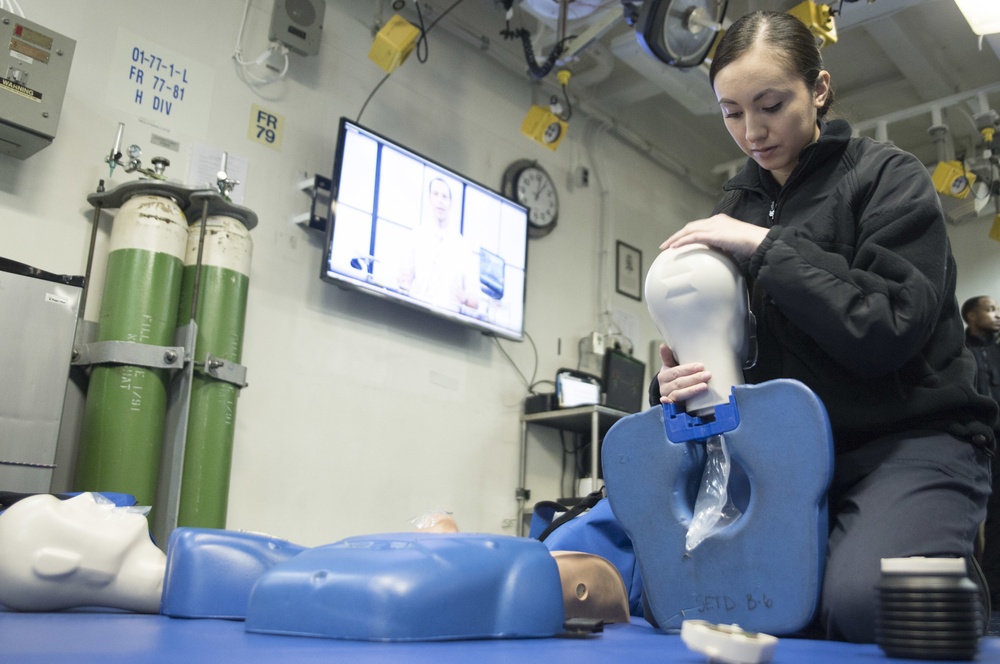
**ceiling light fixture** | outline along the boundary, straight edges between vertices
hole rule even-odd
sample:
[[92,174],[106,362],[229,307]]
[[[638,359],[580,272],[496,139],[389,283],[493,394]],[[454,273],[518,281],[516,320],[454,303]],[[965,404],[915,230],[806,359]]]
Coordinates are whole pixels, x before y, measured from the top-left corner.
[[954,0],[976,35],[984,35],[996,33],[1000,33],[1000,4],[995,0]]
[[[645,0],[638,10],[635,27],[639,42],[652,56],[669,65],[682,68],[696,67],[705,60],[719,32],[729,0]],[[637,2],[625,2],[634,8]]]

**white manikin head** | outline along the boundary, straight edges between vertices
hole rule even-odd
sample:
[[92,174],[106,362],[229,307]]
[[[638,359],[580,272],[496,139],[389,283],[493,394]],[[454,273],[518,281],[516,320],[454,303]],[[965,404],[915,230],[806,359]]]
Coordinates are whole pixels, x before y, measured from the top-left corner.
[[0,603],[19,611],[47,611],[86,606],[110,607],[145,613],[159,612],[166,561],[165,555],[150,541],[146,516],[113,505],[105,498],[86,493],[66,500],[43,494],[29,497],[17,502],[0,515]]
[[747,331],[747,298],[744,280],[733,261],[722,253],[700,243],[662,251],[651,265],[646,277],[645,292],[648,309],[666,344],[672,351],[679,364],[701,362],[712,375],[708,391],[690,399],[686,405],[686,412],[699,416],[712,414],[716,405],[728,403],[732,387],[743,383],[742,365]]

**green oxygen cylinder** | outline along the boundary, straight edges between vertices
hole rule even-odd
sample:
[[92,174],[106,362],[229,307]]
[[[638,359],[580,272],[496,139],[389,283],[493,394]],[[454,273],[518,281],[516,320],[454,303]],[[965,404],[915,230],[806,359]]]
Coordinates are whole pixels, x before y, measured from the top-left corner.
[[[224,361],[239,364],[241,360],[252,248],[249,231],[243,223],[226,215],[211,215],[206,218],[195,320],[197,327],[194,355],[196,369],[192,384],[177,521],[177,526],[225,528],[237,401],[240,387],[212,376],[206,369],[206,360],[209,355]],[[200,223],[193,223],[190,228],[178,322],[185,325],[191,314],[199,243],[201,236]]]
[[[95,341],[125,341],[158,346],[174,346],[188,224],[181,209],[173,199],[154,195],[136,195],[123,203],[114,219],[110,237],[106,276]],[[170,376],[166,370],[126,364],[95,365],[89,379],[74,489],[81,491],[110,491],[132,494],[140,505],[153,505],[156,497]]]

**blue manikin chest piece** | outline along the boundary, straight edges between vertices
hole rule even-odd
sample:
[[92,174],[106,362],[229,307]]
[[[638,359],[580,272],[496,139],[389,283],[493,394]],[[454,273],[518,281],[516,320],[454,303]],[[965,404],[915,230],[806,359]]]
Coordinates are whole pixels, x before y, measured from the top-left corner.
[[245,618],[251,590],[259,577],[276,565],[302,552],[305,547],[277,538],[262,534],[205,528],[180,527],[173,530],[168,543],[167,558],[160,612],[165,615],[181,618],[216,618],[241,620]]
[[[658,407],[621,419],[609,430],[603,442],[602,463],[612,511],[632,540],[651,618],[664,630],[678,630],[686,618],[739,625],[745,629],[776,634],[794,633],[809,624],[817,607],[823,576],[828,533],[826,494],[833,472],[833,442],[826,410],[814,393],[798,381],[784,379],[735,387],[731,400],[735,421],[727,414],[712,423],[678,420],[668,440],[670,414]],[[724,419],[736,426],[723,432],[731,458],[730,493],[744,513],[737,520],[710,536],[690,552],[686,551],[686,536],[705,463],[705,438],[718,432],[702,427]]]
[[547,637],[561,633],[565,614],[558,565],[544,544],[533,539],[468,533],[437,534],[417,532],[360,536],[305,551],[265,572],[252,590],[246,618],[246,631],[355,640],[396,641]]

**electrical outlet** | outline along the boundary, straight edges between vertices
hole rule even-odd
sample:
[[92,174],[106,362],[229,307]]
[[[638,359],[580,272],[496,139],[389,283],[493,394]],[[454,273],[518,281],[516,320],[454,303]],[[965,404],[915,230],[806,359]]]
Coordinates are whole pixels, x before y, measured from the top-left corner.
[[591,336],[592,352],[596,355],[603,355],[605,351],[605,336],[601,333],[597,332],[593,332]]

